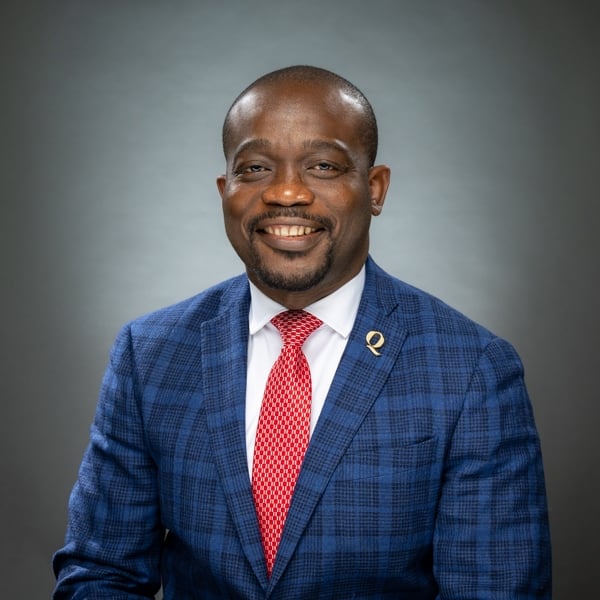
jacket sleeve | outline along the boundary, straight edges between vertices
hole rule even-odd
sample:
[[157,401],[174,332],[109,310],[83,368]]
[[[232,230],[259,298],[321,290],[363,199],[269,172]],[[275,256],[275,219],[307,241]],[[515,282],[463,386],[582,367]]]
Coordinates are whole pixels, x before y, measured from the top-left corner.
[[551,557],[545,489],[539,441],[528,396],[524,385],[522,365],[513,348],[503,340],[494,339],[485,349],[471,379],[462,410],[449,447],[434,537],[434,571],[439,587],[439,600],[484,600],[551,599]]
[[125,327],[116,340],[104,378],[96,414],[91,429],[90,442],[83,459],[78,478],[70,497],[68,528],[64,547],[55,554],[53,564],[57,580],[54,596],[55,600],[93,598],[104,598],[128,600],[154,597],[160,586],[159,564],[160,550],[164,534],[160,524],[156,472],[155,464],[146,448],[143,425],[136,388],[135,371],[130,332]]

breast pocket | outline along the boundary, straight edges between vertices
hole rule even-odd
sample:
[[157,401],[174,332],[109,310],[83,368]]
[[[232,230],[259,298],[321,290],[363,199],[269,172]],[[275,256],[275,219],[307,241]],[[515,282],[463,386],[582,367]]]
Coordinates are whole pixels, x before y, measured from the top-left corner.
[[330,483],[327,496],[330,501],[331,517],[345,531],[348,538],[365,539],[374,535],[380,540],[387,539],[387,548],[407,549],[407,540],[412,544],[419,539],[424,545],[432,530],[439,491],[441,472],[441,460],[438,439],[433,436],[421,439],[375,443],[374,442],[352,444],[338,466]]
[[436,463],[437,437],[428,437],[423,439],[373,443],[372,441],[365,443],[357,443],[350,446],[340,463],[337,475],[343,480],[350,480],[377,479],[388,478],[400,480],[430,478],[431,474],[431,467]]

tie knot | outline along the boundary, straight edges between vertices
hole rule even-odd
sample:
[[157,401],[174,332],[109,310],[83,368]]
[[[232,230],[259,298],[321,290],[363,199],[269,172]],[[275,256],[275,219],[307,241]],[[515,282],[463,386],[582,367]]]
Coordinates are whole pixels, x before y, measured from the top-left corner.
[[302,310],[289,310],[275,316],[271,321],[279,331],[283,341],[284,347],[289,345],[301,347],[310,334],[314,332],[323,322],[311,314]]

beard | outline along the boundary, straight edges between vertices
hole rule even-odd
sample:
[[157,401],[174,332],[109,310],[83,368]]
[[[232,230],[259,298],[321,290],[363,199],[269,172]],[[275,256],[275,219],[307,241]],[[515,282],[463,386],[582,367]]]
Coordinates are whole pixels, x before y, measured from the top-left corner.
[[294,263],[306,255],[302,253],[279,251],[278,254],[284,258],[290,267],[277,269],[265,263],[258,252],[252,249],[252,263],[251,270],[265,285],[273,289],[282,290],[290,292],[301,292],[306,291],[319,284],[331,269],[333,258],[333,249],[331,244],[319,262],[307,271],[294,269]]
[[274,289],[292,292],[301,292],[306,291],[319,284],[331,269],[333,261],[333,245],[330,239],[327,248],[320,261],[309,270],[295,269],[295,262],[305,257],[307,253],[277,251],[277,254],[283,258],[287,264],[283,267],[276,268],[264,261],[260,253],[255,246],[255,227],[257,222],[267,216],[271,218],[282,216],[295,216],[315,220],[321,223],[327,231],[331,231],[332,225],[330,220],[325,218],[316,219],[295,209],[281,209],[254,219],[248,227],[250,241],[251,257],[250,268],[257,278],[267,286]]

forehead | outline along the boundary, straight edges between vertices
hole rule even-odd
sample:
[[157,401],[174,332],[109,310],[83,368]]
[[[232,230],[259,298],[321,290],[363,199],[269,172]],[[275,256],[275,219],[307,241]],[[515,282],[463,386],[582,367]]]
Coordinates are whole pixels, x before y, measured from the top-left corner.
[[251,89],[236,102],[229,115],[229,136],[227,152],[228,155],[240,145],[255,137],[267,139],[271,142],[284,144],[291,143],[296,139],[322,139],[337,140],[348,146],[363,150],[361,136],[365,119],[363,109],[359,102],[339,87],[328,84],[299,82],[284,82]]

